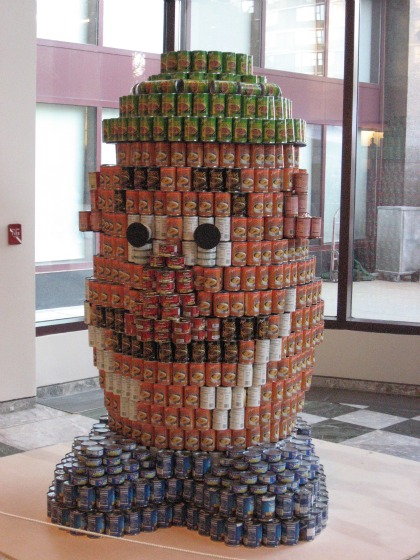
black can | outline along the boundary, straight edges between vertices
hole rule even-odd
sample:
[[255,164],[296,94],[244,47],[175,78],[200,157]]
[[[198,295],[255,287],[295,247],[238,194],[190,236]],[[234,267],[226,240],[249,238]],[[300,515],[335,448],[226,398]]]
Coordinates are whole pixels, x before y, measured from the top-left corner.
[[197,167],[192,169],[192,183],[193,191],[198,192],[203,192],[208,190],[208,168],[204,167]]
[[208,176],[209,191],[213,192],[222,192],[225,190],[226,182],[226,168],[211,168],[208,171],[209,178]]

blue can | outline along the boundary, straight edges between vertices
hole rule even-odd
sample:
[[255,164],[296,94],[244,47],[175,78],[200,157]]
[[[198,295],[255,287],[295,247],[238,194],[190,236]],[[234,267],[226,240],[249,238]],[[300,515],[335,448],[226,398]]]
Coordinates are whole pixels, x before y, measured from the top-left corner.
[[[87,515],[87,530],[93,533],[105,534],[105,527],[106,523],[105,518],[105,514],[98,512],[89,512]],[[96,538],[92,535],[88,535],[92,538]]]
[[140,476],[140,477],[150,480],[154,479],[156,476],[156,470],[153,468],[141,468],[139,472]]
[[124,533],[124,514],[120,511],[116,510],[116,511],[106,514],[106,534],[111,536],[118,537],[122,537]]
[[258,476],[258,482],[262,484],[267,484],[269,485],[275,483],[277,479],[276,477],[276,473],[272,471],[267,471],[266,473],[260,474]]
[[124,512],[124,530],[125,534],[133,535],[141,532],[142,520],[142,510],[139,508],[135,508]]
[[181,502],[177,503],[175,503],[173,507],[173,517],[172,524],[175,526],[185,526],[186,524],[187,512],[187,507],[185,503]]
[[236,494],[236,514],[237,518],[241,520],[245,519],[252,518],[254,513],[255,503],[254,495],[248,493],[244,494]]
[[119,485],[124,483],[126,479],[125,473],[121,473],[119,474],[114,474],[108,475],[108,483],[114,485]]
[[281,522],[276,519],[263,523],[263,533],[262,542],[264,546],[271,547],[276,547],[280,544],[281,540]]
[[284,472],[286,468],[286,464],[284,461],[280,461],[275,463],[270,463],[270,469],[271,471],[276,473],[276,474]]
[[235,459],[240,457],[244,455],[244,450],[238,447],[230,446],[229,446],[226,451],[226,455],[228,458],[232,458]]
[[291,459],[298,458],[299,454],[299,453],[298,449],[293,445],[289,444],[282,448],[282,458],[286,460]]
[[245,523],[244,527],[243,542],[244,546],[252,548],[256,548],[260,546],[262,542],[262,523],[257,521],[254,521]]
[[312,514],[315,518],[315,529],[316,535],[320,533],[322,529],[322,513],[321,509],[316,506],[312,508],[311,512]]
[[281,460],[282,454],[280,449],[276,448],[272,448],[270,449],[264,450],[263,455],[263,459],[269,463],[277,463]]
[[203,452],[198,452],[193,454],[193,465],[192,472],[194,480],[203,480],[206,473],[211,470],[211,458],[207,453]]
[[68,480],[63,483],[63,497],[62,501],[64,506],[69,507],[75,507],[77,504],[78,491],[78,487],[72,484]]
[[187,516],[186,525],[189,530],[197,530],[198,528],[199,516],[199,508],[195,507],[196,506],[189,505],[187,508]]
[[220,477],[216,475],[215,476],[212,472],[208,472],[204,477],[204,482],[206,486],[216,487],[220,486]]
[[236,495],[233,491],[227,490],[222,490],[220,494],[220,514],[225,517],[229,517],[233,516],[236,510]]
[[64,484],[69,478],[70,477],[66,474],[61,474],[63,475],[56,475],[54,481],[55,491],[57,499],[57,500],[62,501],[63,498]]
[[132,452],[132,457],[137,460],[141,462],[146,460],[150,458],[151,454],[149,449],[145,447],[139,446]]
[[245,484],[239,481],[240,482],[234,482],[232,485],[232,491],[236,494],[243,494],[247,493],[249,488],[248,484]]
[[262,495],[255,495],[255,515],[258,520],[262,521],[266,521],[270,520],[275,516],[276,506],[276,495],[269,493]]
[[226,526],[226,522],[225,518],[217,515],[212,515],[210,523],[210,536],[211,540],[220,542],[224,540],[225,536]]
[[312,495],[310,491],[304,488],[300,488],[294,495],[294,512],[296,516],[303,517],[307,516],[310,512],[312,499]]
[[56,516],[57,520],[57,524],[59,525],[68,527],[70,523],[70,513],[71,509],[61,504],[57,504],[57,514]]
[[310,474],[309,468],[304,466],[300,466],[297,470],[298,481],[300,486],[308,484],[309,479],[309,472]]
[[205,488],[204,483],[200,482],[196,482],[195,487],[195,493],[193,499],[194,505],[200,508],[204,506],[204,490]]
[[123,470],[123,465],[121,464],[117,465],[108,466],[106,469],[106,473],[109,475],[112,475],[121,474]]
[[290,545],[294,545],[298,544],[300,529],[300,521],[297,519],[292,519],[288,520],[282,520],[282,531],[281,540],[282,544]]
[[94,508],[96,501],[96,492],[94,487],[88,486],[83,486],[79,488],[77,503],[78,510],[85,511],[90,511]]
[[243,529],[244,525],[242,521],[239,521],[235,518],[229,518],[226,522],[225,534],[224,541],[226,545],[231,546],[238,546],[241,544],[243,536]]
[[315,539],[316,533],[316,518],[312,514],[308,516],[300,519],[300,524],[299,539],[303,541],[311,541]]
[[286,459],[286,469],[292,470],[296,470],[300,467],[301,463],[301,461],[300,457],[296,457],[298,458]]
[[190,477],[192,472],[192,457],[190,451],[177,451],[175,454],[175,467],[174,465],[175,472],[175,476],[180,479],[186,479]]
[[245,485],[249,485],[256,484],[258,480],[258,474],[254,472],[247,470],[240,473],[240,477],[239,479],[241,484]]
[[149,506],[144,508],[142,514],[142,530],[146,532],[154,532],[157,528],[157,506]]
[[150,482],[143,478],[139,478],[136,482],[134,488],[134,502],[137,506],[142,507],[147,507],[150,499],[151,491]]
[[138,461],[134,459],[129,459],[128,461],[124,463],[123,467],[125,472],[130,473],[136,472],[139,471],[140,466]]
[[259,495],[266,494],[268,491],[268,485],[266,484],[257,483],[259,484],[251,485],[249,488],[250,492],[255,495]]
[[221,494],[220,488],[211,486],[204,486],[203,505],[204,509],[210,513],[214,512],[218,512],[220,505],[220,492]]
[[183,500],[187,502],[189,502],[193,500],[195,492],[195,481],[191,479],[185,479],[183,485]]
[[248,450],[243,453],[243,457],[245,461],[249,464],[258,463],[262,460],[262,451],[255,449],[251,449],[253,450]]
[[[117,466],[121,464],[121,460],[120,456],[111,456],[109,457],[107,456],[103,458],[103,464],[106,468],[113,467]],[[98,466],[100,465],[95,465]]]
[[136,448],[137,444],[134,440],[128,439],[124,439],[120,441],[120,443],[122,446],[123,452],[134,451]]
[[134,493],[132,484],[128,482],[124,482],[124,483],[115,487],[115,505],[117,509],[127,510],[131,508],[133,501],[134,497]]
[[173,452],[166,450],[160,450],[157,455],[156,460],[156,473],[159,478],[166,479],[173,477],[174,473],[174,456]]
[[[69,524],[71,528],[76,529],[87,530],[87,516],[86,512],[79,511],[79,510],[74,509],[70,511]],[[76,531],[71,531],[71,534],[78,535],[82,536],[83,534]]]
[[150,485],[151,489],[150,502],[156,504],[164,503],[166,491],[166,479],[153,479]]
[[92,468],[97,467],[103,464],[106,465],[105,461],[105,458],[99,457],[86,457],[85,464],[86,468]]
[[166,489],[166,500],[170,502],[177,502],[181,500],[183,491],[183,480],[176,478],[172,478],[167,480]]
[[215,464],[212,465],[211,474],[220,478],[226,476],[228,473],[229,472],[229,468],[225,466],[220,465],[213,465]]
[[89,484],[97,488],[100,488],[108,485],[108,478],[105,474],[105,476],[97,477],[89,477]]
[[125,473],[127,482],[131,482],[134,483],[139,477],[139,472],[137,471],[133,471],[135,472],[127,472]]
[[55,498],[54,497],[51,501],[50,508],[50,514],[51,522],[54,523],[58,523],[58,518],[57,520],[58,514],[58,508],[59,504],[57,502]]
[[157,506],[157,528],[167,528],[172,525],[173,511],[173,506],[170,504],[161,504]]
[[210,534],[210,527],[212,515],[211,513],[201,509],[198,515],[198,533],[203,536],[209,536]]
[[113,510],[115,502],[115,491],[113,486],[107,485],[96,490],[96,506],[99,512],[109,512]]
[[276,506],[275,511],[277,516],[281,519],[289,519],[293,517],[294,509],[294,494],[288,491],[284,494],[280,494],[276,495]]

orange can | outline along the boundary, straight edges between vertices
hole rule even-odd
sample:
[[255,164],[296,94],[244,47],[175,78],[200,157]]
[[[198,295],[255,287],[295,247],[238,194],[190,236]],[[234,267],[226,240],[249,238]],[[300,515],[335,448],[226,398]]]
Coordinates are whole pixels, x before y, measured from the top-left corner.
[[202,217],[208,217],[214,215],[214,193],[210,192],[198,192],[198,215]]
[[181,428],[173,428],[169,429],[169,448],[175,450],[182,450],[184,447],[184,430]]
[[269,189],[269,170],[265,168],[256,168],[254,171],[254,191],[261,193],[268,193]]
[[247,431],[246,429],[243,429],[239,430],[231,430],[232,444],[233,446],[238,448],[241,449],[246,449],[247,445]]
[[270,289],[276,290],[280,290],[284,285],[284,265],[273,265],[269,266],[269,274],[268,285]]
[[185,449],[191,451],[198,451],[200,448],[200,431],[197,429],[188,429],[190,430],[185,430]]
[[190,167],[199,167],[203,166],[204,157],[203,144],[199,142],[188,142],[186,146],[186,155],[187,165]]
[[176,190],[182,192],[186,192],[191,190],[192,180],[192,174],[191,167],[176,167]]
[[264,236],[264,218],[261,217],[257,218],[247,218],[247,241],[262,241]]
[[237,367],[236,363],[229,364],[231,363],[222,363],[221,378],[221,385],[227,387],[232,387],[236,385]]
[[203,409],[198,407],[195,411],[195,422],[196,427],[200,430],[204,430],[211,429],[211,410]]
[[214,451],[216,447],[216,431],[212,429],[206,429],[208,430],[204,430],[200,431],[200,449],[203,451]]
[[248,241],[247,244],[247,259],[246,264],[249,266],[261,266],[261,242],[255,241]]
[[282,173],[281,169],[277,168],[270,168],[269,171],[269,183],[268,187],[270,192],[280,192],[282,189]]
[[157,362],[157,382],[160,384],[170,385],[172,382],[172,363],[170,362]]
[[251,447],[252,446],[257,445],[261,442],[261,438],[260,427],[259,426],[255,427],[246,429],[247,435],[247,447]]
[[273,216],[273,200],[274,194],[272,193],[264,193],[264,217],[269,217]]
[[160,167],[160,187],[161,191],[174,191],[176,187],[176,167]]
[[187,216],[198,216],[198,193],[189,191],[191,192],[182,192],[182,215]]
[[205,363],[190,363],[189,368],[189,382],[191,386],[195,386],[199,387],[205,385]]
[[184,387],[184,406],[187,407],[193,408],[195,409],[199,407],[199,402],[200,388],[197,386],[188,386]]
[[171,192],[166,192],[166,214],[169,216],[182,216],[182,197],[181,193],[177,191]]
[[155,383],[153,389],[153,403],[162,406],[167,406],[168,402],[168,387],[165,385]]
[[229,446],[231,445],[232,441],[232,431],[228,429],[226,430],[217,430],[216,433],[216,449],[219,451],[226,451]]
[[247,242],[232,242],[232,266],[246,266],[247,262]]
[[282,217],[283,216],[284,206],[284,193],[282,192],[276,192],[274,193],[273,194],[273,215],[276,216]]
[[189,370],[188,363],[173,363],[172,379],[173,385],[184,386],[188,384],[188,380]]
[[235,167],[242,168],[240,169],[245,169],[250,167],[251,159],[251,149],[250,144],[244,143],[239,143],[235,145]]
[[248,428],[253,428],[259,426],[260,426],[260,424],[261,418],[260,420],[261,407],[246,407],[245,410],[245,427]]
[[219,163],[220,159],[219,154],[219,146],[217,143],[207,142],[203,142],[203,151],[204,165],[207,167],[219,167]]
[[272,417],[271,404],[270,402],[261,405],[260,410],[260,421],[261,425],[270,425]]
[[270,315],[272,311],[272,290],[264,290],[260,292],[260,311],[262,315]]
[[164,408],[164,423],[166,428],[174,428],[178,427],[179,421],[179,408],[169,406],[169,407]]
[[262,265],[270,265],[272,262],[272,242],[266,240],[261,242],[261,261]]
[[152,215],[153,213],[153,192],[145,191],[140,191],[139,196],[139,208],[138,210],[140,215]]
[[177,167],[186,167],[186,143],[182,142],[170,142],[170,157],[171,165]]
[[235,242],[236,241],[246,241],[247,237],[247,217],[231,217],[231,241]]
[[224,270],[223,286],[225,290],[230,291],[239,291],[240,289],[241,268],[232,266],[233,267],[225,267]]
[[[167,222],[167,229],[166,234],[168,240],[173,241],[182,240],[182,217],[168,217]],[[175,193],[169,193],[174,195]],[[177,194],[181,193],[176,193]]]
[[256,287],[256,272],[257,268],[254,266],[246,266],[241,269],[241,285],[240,283],[241,290],[248,291],[254,291]]
[[255,280],[255,288],[258,290],[265,290],[268,288],[269,272],[268,272],[270,267],[267,265],[261,265],[263,266],[256,267]]
[[216,387],[221,385],[221,379],[222,375],[221,370],[221,364],[217,363],[208,363],[208,361],[205,365],[205,385],[208,387]]
[[249,169],[241,169],[240,178],[240,188],[241,192],[246,193],[250,193],[254,192],[255,179],[254,176],[254,167]]
[[181,407],[179,410],[179,427],[180,427],[187,430],[187,429],[191,429],[195,427],[195,411],[193,408],[187,407]]
[[219,152],[219,161],[221,167],[232,168],[235,166],[235,144],[231,143],[220,143]]
[[245,292],[245,315],[250,317],[254,316],[258,316],[260,311],[260,296],[258,290],[257,292]]
[[224,318],[229,316],[230,308],[230,298],[228,292],[220,292],[214,294],[213,301],[213,311],[215,316]]
[[265,163],[264,146],[263,144],[252,144],[251,147],[251,167],[256,168],[263,168]]
[[264,217],[264,197],[263,193],[257,193],[256,192],[248,194],[248,217]]
[[223,267],[210,267],[208,268],[204,268],[203,272],[204,280],[204,291],[212,293],[220,292],[222,288],[223,282]]
[[184,398],[183,393],[183,386],[179,385],[171,385],[169,386],[168,387],[168,405],[174,407],[179,408],[183,406],[183,402]]
[[163,426],[164,424],[164,407],[159,405],[155,405],[153,404],[151,405],[150,406],[150,423],[154,426]]
[[241,340],[239,342],[239,363],[246,364],[252,364],[254,361],[255,348],[255,344],[254,340],[245,341]]
[[[229,217],[231,214],[231,197],[230,193],[220,192],[216,192],[214,195],[214,215],[221,217]],[[202,194],[214,194],[212,193],[199,193]]]
[[265,144],[264,147],[264,164],[265,168],[275,168],[276,164],[276,149],[275,144]]
[[153,445],[158,449],[165,449],[168,447],[169,443],[168,430],[166,427],[159,426],[154,428],[154,436]]
[[229,310],[229,314],[234,317],[242,317],[245,312],[245,296],[243,292],[231,292],[229,295],[229,303],[230,307]]
[[282,170],[283,172],[283,191],[287,192],[291,192],[293,189],[293,178],[294,168],[292,167],[286,167]]

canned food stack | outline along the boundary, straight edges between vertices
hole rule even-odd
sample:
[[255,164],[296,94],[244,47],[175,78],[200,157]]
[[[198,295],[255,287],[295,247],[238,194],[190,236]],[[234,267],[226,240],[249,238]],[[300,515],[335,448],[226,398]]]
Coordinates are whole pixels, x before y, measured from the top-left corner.
[[178,451],[145,447],[130,439],[111,431],[105,417],[102,422],[94,425],[89,435],[75,438],[72,449],[56,467],[53,480],[47,496],[47,513],[53,523],[67,527],[74,534],[86,533],[91,537],[107,534],[116,538],[173,526],[183,527],[230,546],[243,545],[252,549],[261,546],[295,545],[300,541],[311,541],[325,528],[328,517],[328,496],[323,468],[314,452],[309,426],[302,422],[298,423],[294,434],[286,440],[270,444],[261,443],[247,449],[231,446],[224,452]]
[[99,250],[94,259],[94,275],[86,281],[85,318],[108,414],[108,428],[118,436],[129,437],[148,449],[176,452],[227,454],[232,448],[242,453],[255,446],[272,447],[289,440],[296,428],[297,416],[303,409],[305,392],[310,388],[316,346],[323,340],[323,305],[320,280],[315,276],[316,260],[309,250],[309,241],[322,235],[320,219],[307,213],[308,173],[299,167],[299,152],[305,141],[305,122],[292,116],[292,102],[282,97],[280,87],[252,74],[252,59],[244,54],[199,51],[162,54],[161,73],[133,87],[132,93],[120,99],[120,118],[104,120],[104,141],[116,143],[117,165],[101,165],[99,172],[90,174],[91,212],[80,212],[80,230],[98,232]]

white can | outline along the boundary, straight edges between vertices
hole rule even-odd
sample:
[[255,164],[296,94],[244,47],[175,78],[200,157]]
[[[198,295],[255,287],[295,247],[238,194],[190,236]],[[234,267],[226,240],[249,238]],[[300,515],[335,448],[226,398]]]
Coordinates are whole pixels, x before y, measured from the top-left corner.
[[[253,386],[259,386],[264,385],[267,381],[267,364],[262,364],[254,363],[253,366]],[[252,405],[247,405],[250,406]]]
[[135,378],[131,378],[130,389],[130,399],[134,402],[139,402],[140,400],[140,395],[141,389],[140,380]]
[[89,347],[95,347],[96,333],[96,329],[98,328],[92,325],[89,325],[87,331],[88,329],[88,341]]
[[233,409],[230,411],[229,418],[229,429],[238,430],[244,429],[245,423],[245,409],[243,408],[241,409]]
[[270,362],[274,361],[278,361],[282,359],[282,341],[281,337],[276,339],[271,339],[270,341],[269,356],[269,360]]
[[253,364],[238,364],[237,373],[237,385],[241,387],[248,387],[252,386],[253,374]]
[[122,397],[129,399],[130,397],[130,388],[131,390],[130,383],[130,377],[124,375],[120,377],[122,377],[122,381],[121,386]]
[[104,351],[103,352],[103,368],[99,368],[97,365],[98,369],[103,369],[107,372],[114,372],[114,352],[111,350],[106,350]]
[[183,240],[190,241],[194,241],[194,233],[198,226],[198,216],[184,216],[183,219]]
[[153,215],[141,215],[140,218],[140,223],[144,225],[149,229],[150,233],[149,239],[155,237],[155,216]]
[[255,343],[255,360],[254,358],[255,363],[266,364],[269,360],[269,356],[270,340],[256,340]]
[[204,224],[214,224],[215,218],[211,216],[207,217],[199,217],[199,225]]
[[193,241],[183,241],[182,244],[182,251],[185,261],[185,265],[190,266],[194,266],[197,262],[197,246],[195,242]]
[[224,410],[214,409],[212,415],[212,428],[216,430],[224,430],[228,429],[228,410]]
[[291,318],[290,313],[284,313],[280,315],[279,328],[280,332],[282,333],[287,333],[286,335],[282,334],[282,337],[283,336],[287,336],[290,334],[291,324]]
[[291,287],[286,289],[285,294],[285,311],[287,312],[291,312],[296,310],[296,287]]
[[[127,226],[128,226],[134,223],[142,223],[141,220],[141,216],[138,214],[128,214],[127,217]],[[154,217],[152,216],[151,216],[152,218]]]
[[130,403],[129,399],[125,397],[121,397],[120,402],[120,416],[123,418],[129,418],[129,403]]
[[104,350],[97,350],[96,353],[96,366],[98,370],[105,370],[104,363]]
[[246,388],[246,406],[249,407],[256,407],[260,406],[261,402],[261,390],[260,386],[255,386],[251,387]]
[[232,388],[232,409],[243,409],[245,406],[245,399],[246,397],[245,388],[237,386]]
[[231,266],[232,260],[232,246],[231,242],[220,242],[216,248],[216,266]]
[[232,408],[232,387],[224,387],[218,386],[216,392],[216,409],[223,410],[228,410]]
[[215,409],[216,405],[216,387],[200,387],[200,407],[207,410],[211,410]]
[[128,407],[129,412],[129,416],[130,421],[136,421],[137,419],[136,414],[137,416],[137,403],[131,400],[129,402],[129,409]]
[[157,216],[154,216],[155,233],[154,237],[157,239],[161,240],[165,240],[167,237],[167,216],[155,215]]
[[112,373],[113,379],[113,394],[121,396],[122,394],[122,377],[124,377],[120,374]]
[[105,329],[101,328],[97,328],[95,332],[95,346],[97,350],[104,350],[105,348]]
[[229,217],[216,217],[215,220],[214,225],[219,229],[221,236],[221,241],[230,241],[231,223],[231,218]]

